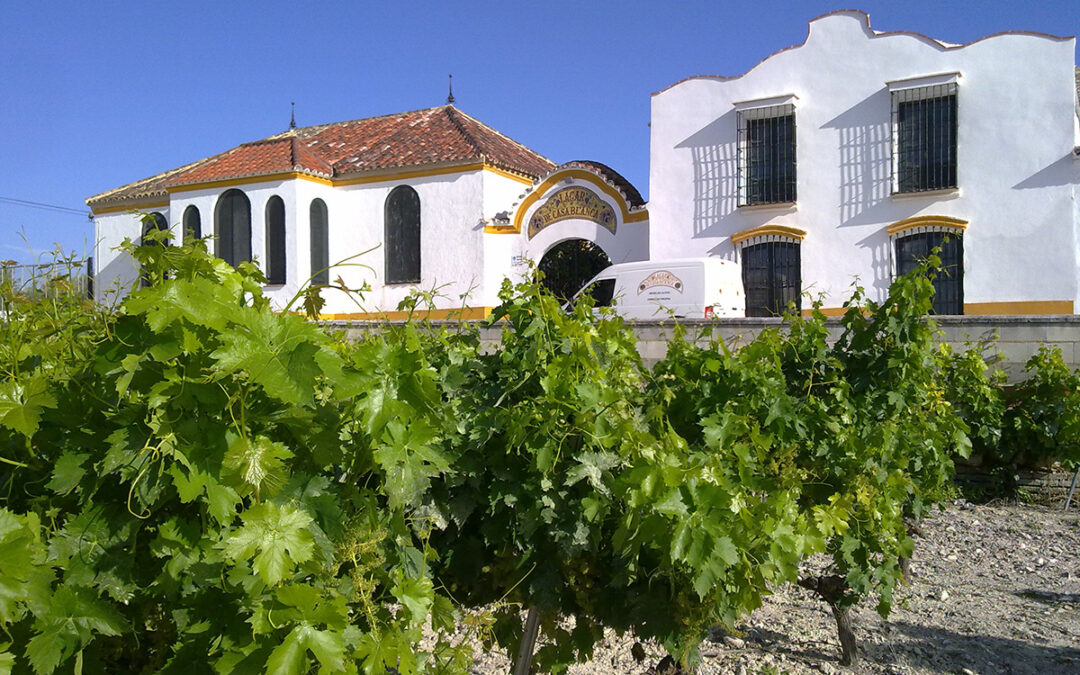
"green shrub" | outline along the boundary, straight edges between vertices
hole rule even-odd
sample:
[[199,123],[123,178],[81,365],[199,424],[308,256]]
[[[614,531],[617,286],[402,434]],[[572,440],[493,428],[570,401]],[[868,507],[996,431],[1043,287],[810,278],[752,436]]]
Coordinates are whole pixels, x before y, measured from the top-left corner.
[[1043,346],[1027,361],[1024,371],[1028,376],[1009,392],[1002,443],[1004,451],[1010,455],[1010,463],[1021,466],[1047,466],[1057,461],[1070,470],[1075,469],[1080,462],[1080,373],[1070,370],[1066,364],[1058,347]]

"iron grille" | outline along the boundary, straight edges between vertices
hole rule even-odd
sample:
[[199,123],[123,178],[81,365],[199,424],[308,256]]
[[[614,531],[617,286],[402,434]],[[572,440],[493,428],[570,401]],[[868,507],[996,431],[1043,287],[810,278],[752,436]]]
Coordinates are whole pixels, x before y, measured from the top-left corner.
[[738,161],[740,205],[750,205],[794,202],[796,198],[796,131],[794,105],[785,104],[739,111],[738,116],[739,141],[738,146]]
[[955,82],[938,85],[893,91],[893,117],[892,124],[894,136],[893,186],[896,193],[909,193],[957,187],[957,90]]
[[797,312],[801,307],[801,248],[799,243],[783,241],[772,241],[742,247],[740,252],[746,305],[746,316],[777,316],[788,308],[789,303],[793,303]]
[[896,240],[897,272],[901,275],[909,273],[925,261],[934,249],[940,249],[938,253],[942,267],[932,282],[935,290],[932,307],[932,313],[940,315],[963,315],[964,294],[963,289],[963,238],[959,234],[933,231],[907,235]]

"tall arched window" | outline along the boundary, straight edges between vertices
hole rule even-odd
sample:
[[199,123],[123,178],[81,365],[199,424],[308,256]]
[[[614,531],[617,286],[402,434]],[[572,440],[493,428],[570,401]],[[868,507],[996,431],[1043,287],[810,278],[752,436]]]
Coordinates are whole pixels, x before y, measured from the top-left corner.
[[241,190],[231,189],[222,194],[215,209],[214,230],[216,241],[215,251],[218,257],[231,265],[235,266],[242,262],[251,261],[251,213],[249,200]]
[[385,276],[387,284],[404,283],[415,283],[420,281],[421,259],[420,237],[421,224],[420,200],[416,191],[408,186],[400,186],[393,189],[388,196],[385,205],[384,221],[385,227]]
[[284,284],[286,280],[286,244],[285,207],[282,199],[275,195],[267,201],[265,220],[266,258],[266,275],[268,283],[274,285]]
[[[143,225],[142,234],[143,240],[140,241],[140,244],[146,244],[145,238],[151,231],[168,231],[168,224],[166,218],[160,213],[154,212],[143,218]],[[168,244],[167,239],[157,242],[163,244]]]
[[312,278],[311,283],[317,285],[324,285],[329,284],[329,247],[328,210],[323,200],[316,198],[310,204],[310,262]]
[[202,235],[201,226],[201,216],[197,207],[193,205],[189,205],[184,211],[182,223],[182,241],[186,243],[193,240],[201,239]]
[[[147,245],[152,243],[160,246],[164,246],[168,245],[168,237],[151,241],[147,241],[147,235],[153,232],[168,232],[168,224],[166,219],[161,213],[153,212],[144,217],[142,221],[142,236],[140,240],[140,245]],[[148,274],[144,271],[140,276],[140,286],[145,287],[149,285],[150,281]]]

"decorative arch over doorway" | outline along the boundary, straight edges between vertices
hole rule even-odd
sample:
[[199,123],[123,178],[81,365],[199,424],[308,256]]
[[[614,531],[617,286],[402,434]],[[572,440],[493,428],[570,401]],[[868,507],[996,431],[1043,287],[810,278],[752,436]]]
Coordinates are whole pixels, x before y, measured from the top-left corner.
[[608,255],[599,245],[586,239],[570,238],[557,243],[546,251],[536,267],[543,273],[542,285],[563,301],[568,300],[590,279],[602,270],[612,264]]

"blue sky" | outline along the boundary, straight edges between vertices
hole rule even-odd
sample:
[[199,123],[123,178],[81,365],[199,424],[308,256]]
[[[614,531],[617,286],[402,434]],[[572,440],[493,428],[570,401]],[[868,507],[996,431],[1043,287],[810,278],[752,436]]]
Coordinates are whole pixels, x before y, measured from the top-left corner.
[[[730,3],[700,0],[677,2],[413,2],[90,2],[6,0],[0,4],[0,259],[26,260],[56,244],[78,253],[90,247],[94,232],[83,200],[91,195],[286,129],[292,100],[301,126],[437,106],[446,100],[447,75],[452,72],[457,107],[557,162],[591,158],[614,167],[648,195],[649,94],[690,75],[741,73],[777,49],[802,42],[812,17],[851,5],[812,1]],[[911,30],[950,42],[965,42],[1003,30],[1032,30],[1067,36],[1080,32],[1080,7],[1075,0],[939,2],[860,2],[876,30]],[[63,206],[83,213],[41,209],[9,202],[13,199]]]

